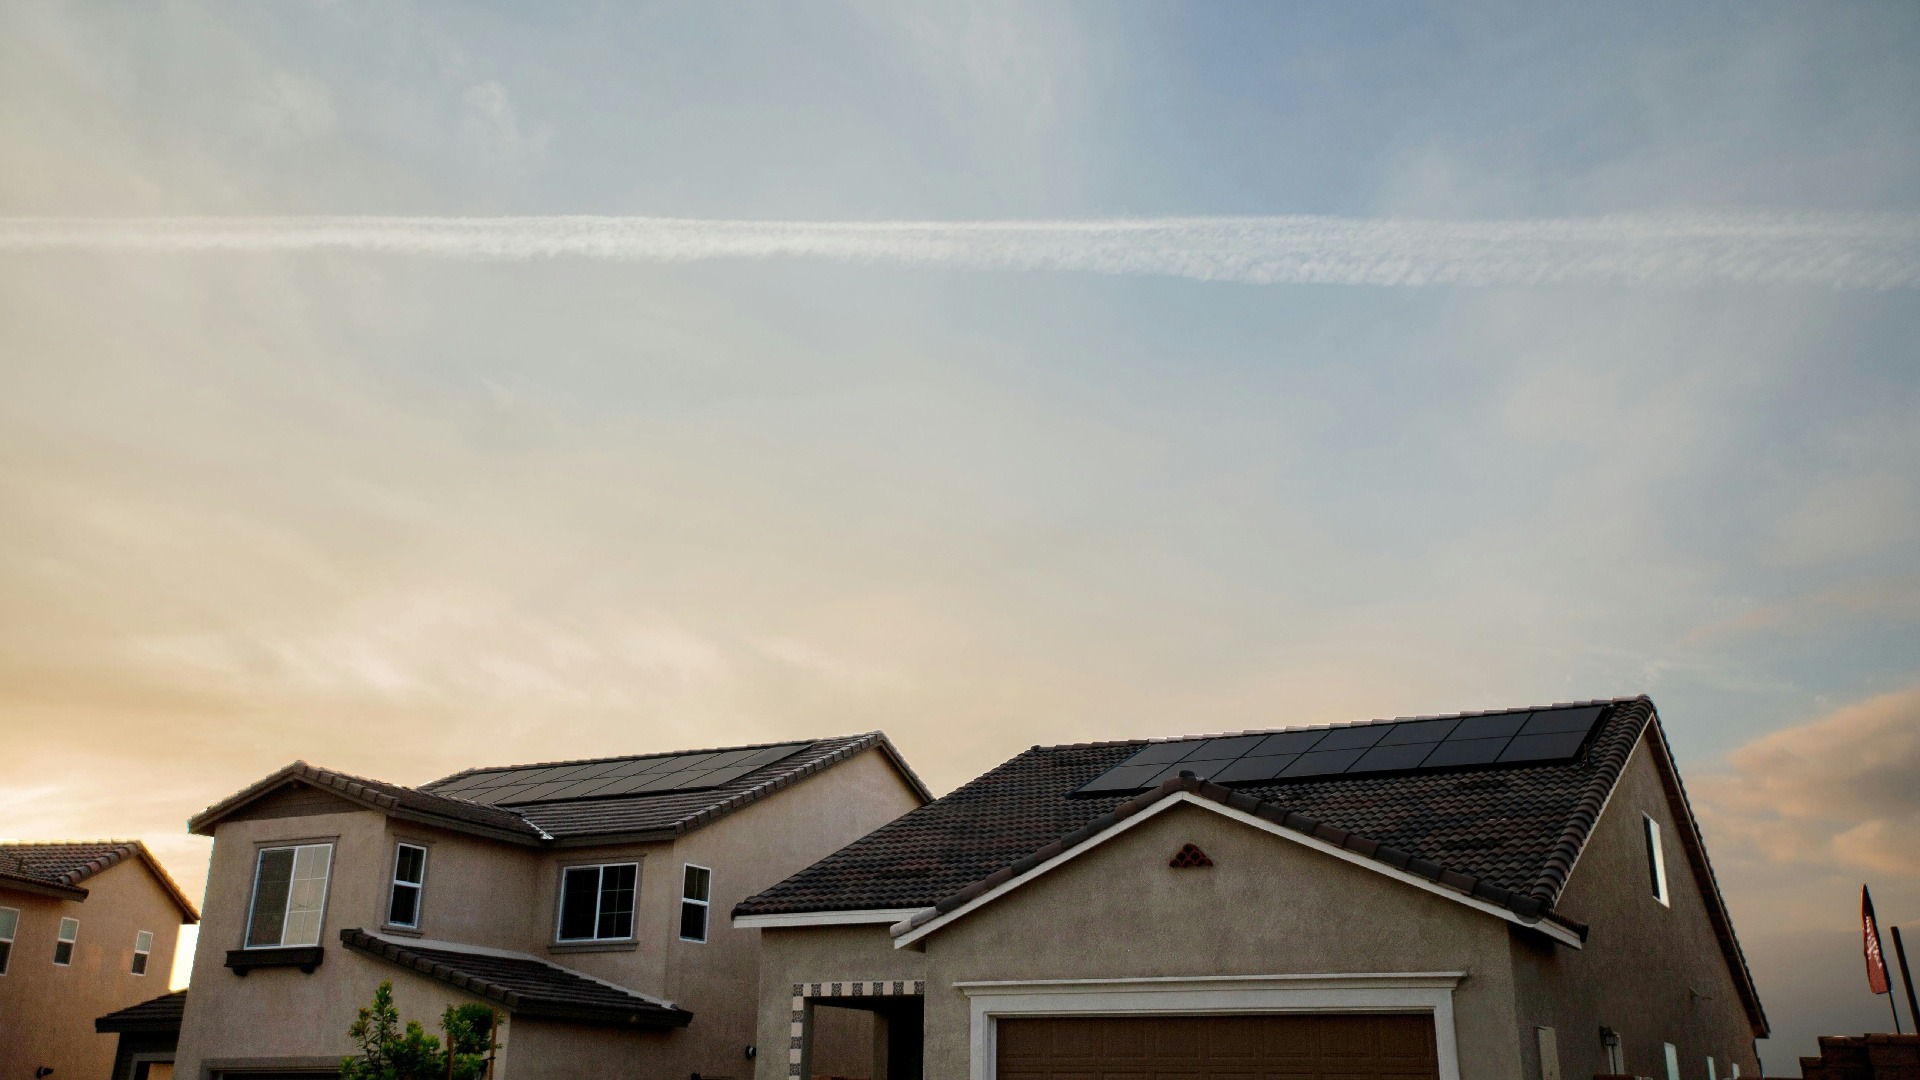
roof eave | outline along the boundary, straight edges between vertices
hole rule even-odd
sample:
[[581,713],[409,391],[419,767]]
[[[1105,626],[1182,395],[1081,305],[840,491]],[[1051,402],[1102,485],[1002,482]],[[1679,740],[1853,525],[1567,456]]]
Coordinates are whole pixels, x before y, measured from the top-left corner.
[[10,873],[0,873],[0,890],[9,890],[67,900],[84,901],[89,895],[88,889]]

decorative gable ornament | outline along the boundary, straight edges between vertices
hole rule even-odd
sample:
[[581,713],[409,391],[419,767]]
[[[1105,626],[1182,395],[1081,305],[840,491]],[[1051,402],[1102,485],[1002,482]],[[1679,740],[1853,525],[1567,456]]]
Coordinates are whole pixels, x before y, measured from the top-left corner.
[[1173,856],[1168,865],[1173,868],[1203,868],[1212,867],[1214,863],[1207,854],[1192,843],[1187,843]]

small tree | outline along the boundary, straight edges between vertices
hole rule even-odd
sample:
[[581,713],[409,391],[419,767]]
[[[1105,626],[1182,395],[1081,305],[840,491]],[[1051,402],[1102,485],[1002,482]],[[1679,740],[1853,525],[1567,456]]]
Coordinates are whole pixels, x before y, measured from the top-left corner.
[[371,1007],[360,1009],[348,1032],[361,1048],[361,1055],[342,1060],[341,1080],[442,1080],[450,1075],[457,1080],[479,1080],[486,1070],[486,1054],[490,1045],[493,1011],[487,1006],[472,1003],[447,1007],[440,1021],[453,1057],[442,1051],[440,1039],[426,1033],[418,1021],[407,1021],[403,1028],[392,1000],[392,982],[384,981],[377,987]]

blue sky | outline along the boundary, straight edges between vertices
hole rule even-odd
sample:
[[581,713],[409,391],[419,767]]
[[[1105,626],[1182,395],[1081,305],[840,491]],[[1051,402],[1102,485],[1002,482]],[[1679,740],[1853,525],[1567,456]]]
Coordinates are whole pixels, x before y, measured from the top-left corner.
[[[295,756],[409,783],[472,765],[884,727],[941,790],[1036,742],[1278,726],[1648,692],[1662,708],[1776,1019],[1792,1038],[1879,1023],[1845,934],[1859,881],[1874,879],[1888,921],[1920,919],[1920,633],[1920,309],[1911,290],[1741,286],[1348,287],[790,259],[656,263],[434,259],[347,252],[245,255],[60,251],[0,254],[1,603],[0,716],[19,737],[0,790],[22,835],[143,834],[188,868],[206,857],[182,818]],[[1920,208],[1920,10],[1905,4],[1592,5],[808,5],[20,5],[0,13],[0,217],[617,214],[756,220],[1004,220],[1290,214],[1495,221],[1614,215],[1874,215],[1909,231]],[[150,766],[139,793],[97,790],[102,769]]]

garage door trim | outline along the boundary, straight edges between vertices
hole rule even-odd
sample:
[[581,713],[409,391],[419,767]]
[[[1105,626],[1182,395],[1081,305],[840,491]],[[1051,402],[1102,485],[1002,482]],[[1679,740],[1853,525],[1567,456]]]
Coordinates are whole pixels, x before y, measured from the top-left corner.
[[1429,1013],[1433,1016],[1439,1080],[1460,1080],[1452,998],[1464,972],[1412,972],[1408,973],[1345,973],[956,982],[952,985],[970,998],[970,1080],[997,1080],[996,1020],[1003,1017],[1298,1013],[1344,1013],[1367,1012]]

